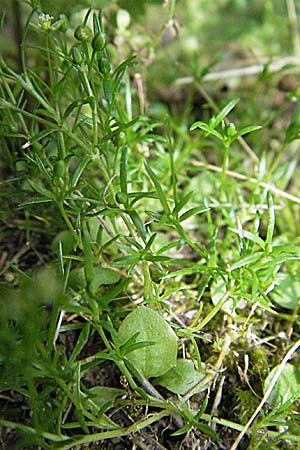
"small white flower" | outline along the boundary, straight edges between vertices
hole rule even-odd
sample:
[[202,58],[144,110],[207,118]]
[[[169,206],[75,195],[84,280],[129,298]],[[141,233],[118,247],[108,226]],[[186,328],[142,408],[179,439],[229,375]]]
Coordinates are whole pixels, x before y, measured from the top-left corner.
[[51,23],[54,18],[55,17],[48,15],[50,14],[41,13],[39,16],[39,25],[42,30],[46,31],[51,27]]

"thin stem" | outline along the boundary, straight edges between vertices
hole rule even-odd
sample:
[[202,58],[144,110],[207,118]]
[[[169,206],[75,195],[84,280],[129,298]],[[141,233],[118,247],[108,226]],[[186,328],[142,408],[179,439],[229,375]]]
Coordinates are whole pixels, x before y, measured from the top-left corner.
[[152,281],[149,268],[148,261],[144,261],[146,260],[142,261],[142,269],[144,280],[144,296],[145,300],[149,300],[152,296]]
[[286,0],[290,25],[291,31],[291,38],[292,38],[294,54],[298,57],[300,56],[300,41],[298,29],[296,8],[294,0]]
[[224,147],[224,154],[222,168],[221,184],[224,185],[227,171],[229,159],[229,147],[230,146],[226,145]]
[[97,113],[97,105],[95,97],[90,83],[86,73],[82,68],[81,70],[84,80],[84,86],[86,87],[87,93],[91,98],[92,99],[92,103],[91,107],[92,111],[92,120],[93,124],[92,139],[92,149],[93,153],[97,153],[98,134]]
[[37,435],[53,442],[62,442],[67,440],[70,438],[67,436],[61,435],[57,435],[53,433],[37,430],[31,427],[18,423],[13,422],[6,420],[0,419],[0,423],[1,427],[5,427],[10,429],[14,429],[27,434],[33,435]]
[[155,49],[160,42],[166,30],[170,25],[175,13],[176,0],[167,0],[166,4],[168,5],[168,9],[167,16],[160,30],[156,35],[155,39],[153,41],[153,48]]
[[66,224],[75,240],[75,241],[80,248],[82,247],[80,236],[77,234],[64,209],[63,202],[58,202],[58,207],[61,214]]
[[177,202],[177,197],[176,178],[175,166],[174,157],[174,150],[171,139],[171,136],[169,136],[168,139],[168,145],[170,157],[170,161],[171,177],[171,183],[173,190],[173,198],[176,206]]
[[231,292],[226,292],[221,298],[218,302],[210,311],[207,315],[195,328],[195,330],[199,331],[206,326],[213,317],[218,313],[229,298],[230,298]]
[[288,145],[288,143],[284,143],[281,148],[271,166],[269,170],[268,171],[268,175],[270,178],[270,176],[276,169],[277,168],[280,161]]
[[115,437],[126,436],[136,433],[141,430],[160,420],[164,417],[170,414],[168,410],[164,410],[160,413],[152,416],[144,420],[134,423],[130,426],[126,428],[120,428],[116,430],[108,431],[100,433],[90,434],[76,440],[75,439],[71,442],[57,447],[57,450],[67,450],[72,449],[78,446],[90,443],[94,443],[102,441],[107,439],[111,439]]
[[52,118],[57,119],[57,115],[56,112],[48,102],[35,90],[33,85],[27,74],[25,74],[25,79],[21,76],[17,74],[11,69],[7,66],[6,69],[9,74],[15,81],[19,82],[23,89],[34,97],[43,107],[49,114]]
[[[300,62],[298,57],[292,56],[288,56],[277,59],[269,64],[269,57],[262,60],[261,64],[256,64],[238,68],[217,71],[208,73],[201,78],[202,81],[208,81],[229,80],[246,77],[260,75],[265,69],[268,63],[268,73],[272,73],[282,71],[286,66],[296,66],[291,70],[298,72]],[[174,81],[174,86],[179,87],[194,83],[196,79],[192,76],[186,76],[178,78]],[[289,71],[292,69],[289,67]]]
[[222,366],[224,360],[229,351],[229,350],[231,343],[231,339],[229,335],[227,335],[224,341],[224,344],[220,353],[217,361],[214,367],[214,371],[213,373],[209,373],[198,383],[183,396],[184,400],[187,400],[197,393],[198,393],[205,388],[204,387],[214,379],[216,375],[220,370]]

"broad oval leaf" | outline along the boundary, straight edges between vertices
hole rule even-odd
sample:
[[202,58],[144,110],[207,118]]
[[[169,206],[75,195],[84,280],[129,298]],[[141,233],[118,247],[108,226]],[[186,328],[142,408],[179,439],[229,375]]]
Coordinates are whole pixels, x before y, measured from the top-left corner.
[[[267,400],[267,402],[273,406],[280,406],[285,403],[292,400],[300,397],[300,370],[292,364],[286,364],[278,379],[275,384],[273,389]],[[264,393],[266,392],[270,384],[271,383],[278,368],[276,365],[271,371],[266,379],[264,383]]]
[[121,344],[125,343],[135,332],[140,331],[136,342],[152,342],[153,345],[141,348],[130,352],[127,357],[131,364],[141,372],[146,378],[153,377],[157,377],[162,375],[176,365],[177,349],[177,338],[173,330],[163,318],[156,312],[145,306],[139,306],[126,317],[119,328],[118,335]]
[[[102,285],[109,285],[117,283],[120,280],[121,276],[118,272],[112,269],[108,268],[98,267],[94,267],[94,277],[91,283],[91,288],[93,292],[96,292],[98,288]],[[71,271],[70,276],[70,285],[75,288],[86,288],[86,281],[84,275],[84,268],[80,267],[75,269]]]
[[[177,394],[184,395],[197,384],[205,377],[205,373],[195,370],[193,362],[191,360],[183,359],[178,359],[175,367],[171,368],[168,372],[163,375],[155,380],[156,384],[158,384],[166,388],[170,391]],[[204,385],[203,389],[205,389]]]
[[279,305],[284,308],[292,310],[296,308],[299,303],[300,295],[300,281],[288,274],[284,273],[280,273],[277,277],[277,281],[278,285],[277,285],[272,293],[272,299]]

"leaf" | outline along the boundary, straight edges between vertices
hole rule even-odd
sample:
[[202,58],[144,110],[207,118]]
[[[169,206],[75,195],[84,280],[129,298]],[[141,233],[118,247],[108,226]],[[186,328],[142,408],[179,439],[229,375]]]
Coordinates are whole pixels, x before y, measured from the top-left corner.
[[209,211],[210,208],[196,207],[190,209],[184,213],[179,217],[179,222],[181,222],[188,219],[193,216],[199,214],[201,214],[205,212]]
[[141,348],[130,353],[127,357],[131,364],[141,372],[146,378],[153,377],[157,377],[162,375],[176,365],[177,349],[177,338],[173,330],[163,318],[156,312],[147,307],[139,306],[125,318],[120,327],[118,333],[120,344],[124,343],[135,333],[139,330],[137,341],[151,341],[153,345]]
[[[90,285],[90,289],[94,294],[101,285],[110,285],[116,283],[120,280],[120,274],[116,271],[110,268],[94,267],[94,276],[93,280]],[[71,271],[69,280],[72,287],[77,288],[86,288],[86,281],[84,275],[84,269],[82,266],[81,268],[77,268]]]
[[34,180],[28,179],[28,182],[33,189],[35,191],[39,194],[50,200],[54,200],[54,194],[43,186],[41,183],[33,181]]
[[69,230],[64,230],[57,234],[53,241],[52,240],[52,245],[51,247],[54,254],[57,254],[59,246],[59,243],[61,243],[62,249],[64,255],[72,253],[73,248],[75,244],[75,240],[73,235],[72,234]]
[[190,129],[192,131],[196,129],[196,128],[200,128],[203,131],[210,135],[210,134],[222,141],[223,139],[222,135],[213,128],[206,124],[206,123],[199,121],[193,124]]
[[218,114],[215,118],[215,127],[221,123],[222,121],[230,112],[236,105],[239,101],[239,99],[237,98],[232,100],[218,113]]
[[177,359],[176,367],[172,368],[166,373],[162,376],[156,379],[155,383],[160,385],[166,388],[170,391],[177,394],[183,395],[185,394],[205,377],[205,373],[195,370],[193,362],[191,360],[183,359]]
[[[226,281],[222,277],[218,277],[212,284],[210,289],[212,301],[213,304],[216,305],[220,302],[225,295],[227,291],[226,285]],[[221,309],[226,313],[234,317],[236,316],[235,310],[236,306],[234,304],[233,300],[230,298],[222,305]]]
[[249,133],[253,132],[262,128],[262,126],[258,126],[252,125],[254,126],[248,126],[242,129],[237,133],[236,137],[240,137]]
[[87,166],[90,161],[90,157],[84,157],[79,164],[72,175],[71,184],[72,189],[74,189],[76,187],[79,180],[83,172]]
[[300,283],[299,279],[295,278],[288,274],[284,273],[279,273],[277,276],[277,285],[272,293],[272,300],[282,307],[287,309],[294,310],[299,303],[300,293]]
[[171,214],[171,212],[165,195],[161,186],[161,182],[151,168],[146,162],[145,164],[145,168],[155,187],[162,206],[164,210],[167,215]]
[[265,242],[257,235],[256,235],[253,233],[246,230],[242,230],[234,228],[229,227],[229,230],[233,232],[238,234],[241,238],[245,238],[255,243],[260,246],[264,251],[265,249]]
[[[126,393],[123,389],[114,388],[103,386],[96,386],[91,388],[90,388],[88,392],[89,397],[97,406],[101,407],[106,403],[115,401],[118,397],[120,397]],[[99,411],[94,411],[94,415],[95,414]]]
[[176,205],[172,212],[173,215],[176,216],[177,216],[179,212],[190,200],[193,194],[192,190],[185,195],[181,199]]
[[[288,363],[284,368],[279,377],[272,391],[267,400],[270,405],[274,406],[280,406],[287,402],[300,397],[300,370],[296,367]],[[275,366],[271,371],[266,379],[264,383],[264,393],[266,392],[279,366]]]
[[136,210],[129,210],[128,213],[132,220],[137,230],[142,238],[145,243],[146,241],[146,229],[142,220]]

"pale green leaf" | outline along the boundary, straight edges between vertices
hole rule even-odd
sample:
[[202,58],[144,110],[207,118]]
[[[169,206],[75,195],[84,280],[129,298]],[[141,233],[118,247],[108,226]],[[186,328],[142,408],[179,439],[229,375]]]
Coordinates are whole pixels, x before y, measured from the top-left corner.
[[156,312],[147,307],[139,306],[125,318],[120,327],[118,333],[120,344],[125,343],[135,332],[140,331],[136,341],[152,342],[153,345],[141,348],[131,352],[127,356],[130,363],[142,373],[146,378],[153,377],[157,377],[162,375],[176,365],[177,349],[177,338],[174,332],[167,322]]
[[155,380],[155,383],[160,385],[166,388],[170,391],[177,394],[184,395],[197,384],[205,377],[205,373],[195,370],[193,362],[191,360],[183,359],[178,359],[175,367],[171,368],[168,372],[163,375]]
[[[300,370],[292,364],[286,364],[277,381],[267,400],[270,405],[275,406],[280,406],[287,402],[300,397]],[[278,365],[272,369],[265,381],[264,386],[264,393],[266,392],[274,377],[278,369]]]
[[278,273],[276,281],[277,285],[272,293],[272,299],[279,305],[284,308],[292,310],[296,308],[299,303],[300,297],[300,283],[299,279],[297,279],[286,273]]

